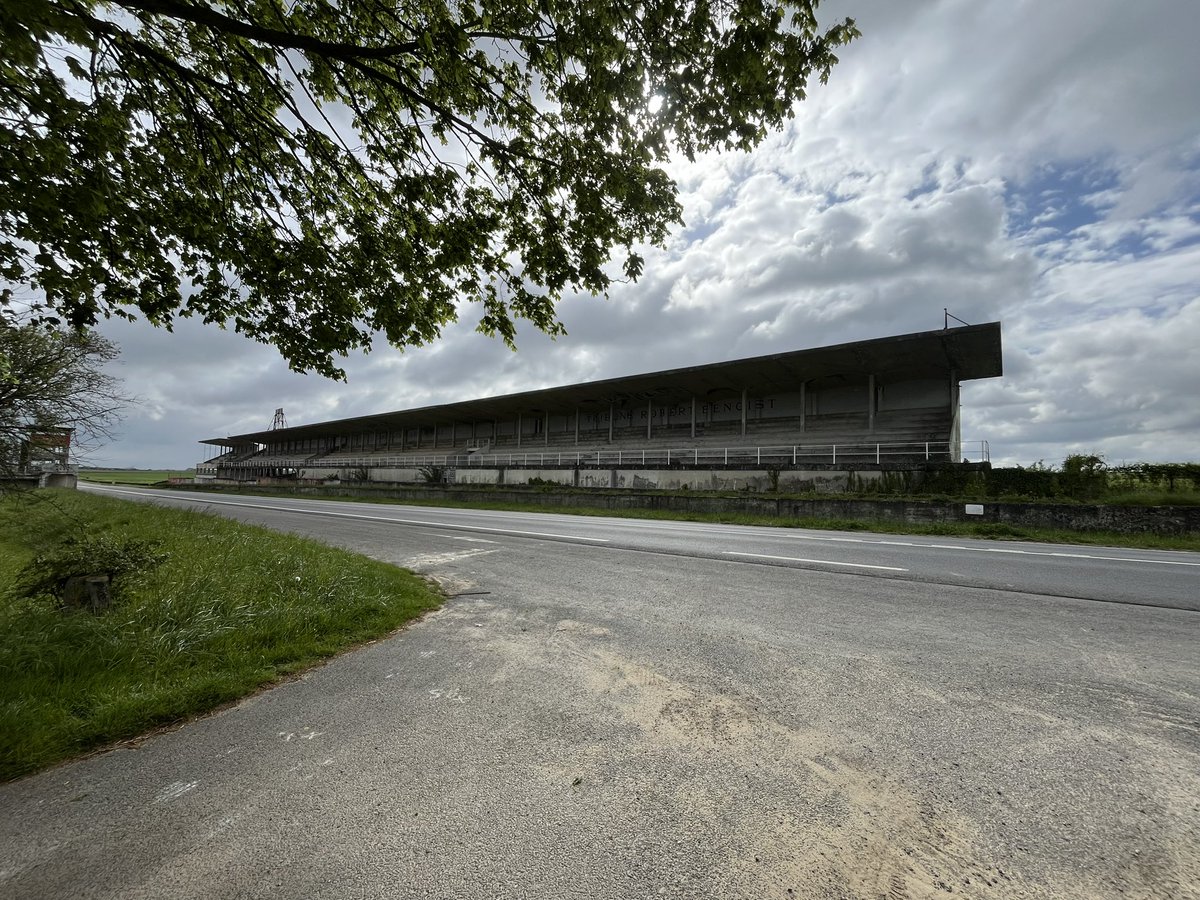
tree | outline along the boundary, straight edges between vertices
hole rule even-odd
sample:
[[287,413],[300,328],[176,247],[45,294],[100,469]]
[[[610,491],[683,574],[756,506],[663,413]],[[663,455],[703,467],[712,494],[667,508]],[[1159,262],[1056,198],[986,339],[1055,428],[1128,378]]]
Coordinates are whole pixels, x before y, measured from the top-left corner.
[[107,316],[142,317],[168,328],[178,316],[197,316],[276,346],[293,369],[342,376],[335,359],[381,335],[398,348],[432,340],[468,300],[482,304],[479,329],[513,344],[516,317],[559,335],[554,303],[567,291],[605,292],[614,278],[636,279],[644,267],[637,246],[662,242],[679,217],[675,188],[663,168],[673,148],[689,157],[714,149],[750,149],[792,114],[812,78],[827,81],[838,49],[859,34],[850,18],[821,30],[814,0],[475,0],[370,0],[340,4],[323,0],[7,0],[0,13],[0,278],[36,289],[42,318],[84,328]]
[[32,434],[50,436],[70,428],[75,450],[91,448],[109,435],[128,399],[122,393],[118,380],[104,372],[104,365],[118,356],[117,346],[92,331],[64,329],[52,330],[30,323],[16,324],[6,316],[0,316],[0,477],[16,473],[28,451],[27,442]]

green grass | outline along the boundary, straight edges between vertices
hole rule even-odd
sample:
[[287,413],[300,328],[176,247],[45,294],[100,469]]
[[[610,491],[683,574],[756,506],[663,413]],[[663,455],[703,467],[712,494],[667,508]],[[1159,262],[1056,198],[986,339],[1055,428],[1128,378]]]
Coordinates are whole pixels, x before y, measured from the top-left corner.
[[165,481],[172,477],[190,477],[194,473],[178,470],[101,470],[81,469],[78,473],[80,480],[99,483],[105,483],[147,485]]
[[[397,499],[348,492],[342,495],[304,494],[305,499],[350,500],[381,504],[419,506],[644,519],[842,531],[866,531],[890,534],[969,537],[973,538],[1151,549],[1200,551],[1200,535],[1173,536],[1102,531],[1082,531],[1016,526],[1003,523],[910,523],[879,519],[788,518],[742,513],[716,513],[636,508],[612,509],[584,506],[556,506],[531,503],[442,499]],[[243,488],[232,491],[210,488],[214,492],[254,494],[267,496],[294,495],[290,488],[279,490]],[[833,499],[847,499],[846,495],[836,495]]]
[[[0,649],[0,780],[11,779],[87,751],[213,709],[352,646],[386,634],[440,603],[441,597],[417,576],[398,568],[308,540],[198,512],[167,509],[67,491],[54,491],[0,501],[0,586]],[[23,596],[18,584],[23,569],[39,554],[72,538],[103,536],[155,543],[165,562],[114,582],[114,605],[105,613],[64,612],[53,596]]]

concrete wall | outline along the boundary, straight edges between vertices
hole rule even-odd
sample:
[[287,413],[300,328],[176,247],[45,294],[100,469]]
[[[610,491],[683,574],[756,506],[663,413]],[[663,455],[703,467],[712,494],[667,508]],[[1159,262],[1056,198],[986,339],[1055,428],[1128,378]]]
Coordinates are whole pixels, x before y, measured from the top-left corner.
[[[758,492],[842,492],[848,488],[850,473],[843,471],[783,471],[774,476],[768,470],[598,469],[469,468],[455,470],[454,483],[460,485],[500,485],[523,486],[532,483],[552,483],[583,488],[621,489],[726,491],[739,490]],[[854,472],[857,483],[875,481],[882,477],[881,471]],[[387,479],[372,478],[381,482]]]
[[[385,483],[422,483],[426,480],[418,468],[369,468],[367,472],[369,481]],[[334,478],[344,482],[352,481],[353,475],[360,470],[356,467],[313,467],[299,470],[298,479],[304,481],[323,481]]]

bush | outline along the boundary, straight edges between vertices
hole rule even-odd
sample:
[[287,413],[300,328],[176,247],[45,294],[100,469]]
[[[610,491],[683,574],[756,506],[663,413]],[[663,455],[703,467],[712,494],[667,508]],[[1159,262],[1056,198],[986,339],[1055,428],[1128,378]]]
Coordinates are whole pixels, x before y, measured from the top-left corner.
[[994,468],[986,475],[986,492],[989,497],[1019,497],[1033,499],[1048,499],[1059,495],[1058,473],[1042,467]]
[[445,466],[431,465],[419,467],[418,471],[425,483],[434,484],[439,484],[443,483],[446,474],[446,470]]
[[20,573],[16,586],[19,593],[29,598],[49,594],[61,600],[64,587],[71,578],[102,575],[107,576],[114,592],[119,579],[147,572],[166,560],[167,555],[159,550],[160,542],[144,540],[132,537],[103,533],[69,538],[60,545],[37,555]]

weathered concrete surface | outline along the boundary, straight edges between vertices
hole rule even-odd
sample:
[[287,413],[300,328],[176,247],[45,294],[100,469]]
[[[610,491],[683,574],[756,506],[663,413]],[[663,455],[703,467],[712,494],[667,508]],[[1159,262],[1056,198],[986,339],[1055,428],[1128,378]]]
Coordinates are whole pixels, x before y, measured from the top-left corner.
[[1188,898],[1200,881],[1200,681],[1195,663],[1196,613],[1077,601],[490,536],[454,535],[244,509],[239,516],[334,538],[347,546],[436,575],[458,598],[402,633],[216,716],[132,746],[0,788],[0,894],[10,898],[344,898],[811,898]]

